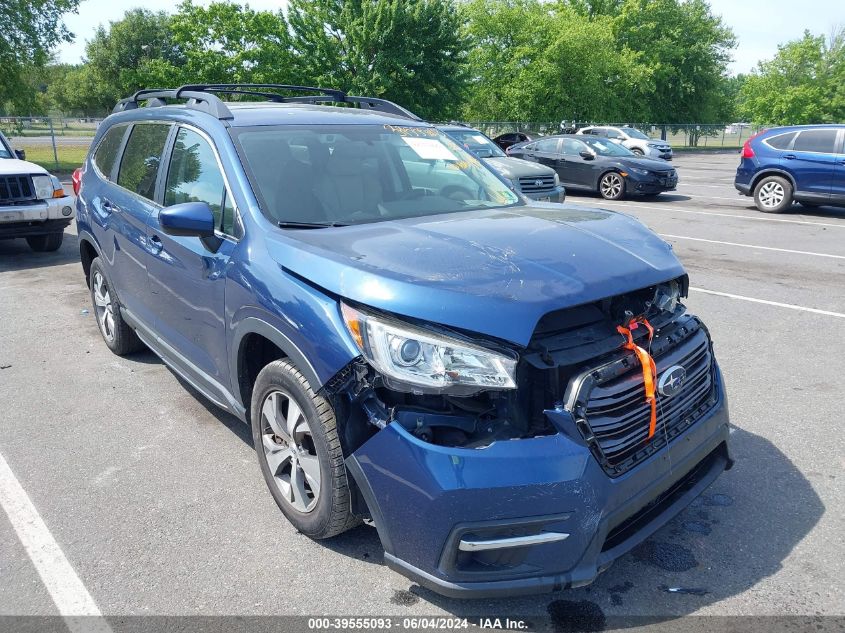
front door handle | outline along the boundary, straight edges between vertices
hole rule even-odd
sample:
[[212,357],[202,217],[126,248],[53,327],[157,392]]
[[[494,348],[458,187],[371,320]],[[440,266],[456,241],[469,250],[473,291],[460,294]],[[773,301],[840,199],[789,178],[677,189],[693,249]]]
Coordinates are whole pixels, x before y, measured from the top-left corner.
[[793,160],[797,157],[793,154],[788,154],[783,156],[783,158],[787,160]]
[[101,198],[101,206],[104,211],[111,213],[119,210],[110,200],[106,198]]
[[161,252],[163,248],[163,244],[161,240],[158,236],[154,234],[150,237],[149,241],[149,245],[151,253],[155,255]]

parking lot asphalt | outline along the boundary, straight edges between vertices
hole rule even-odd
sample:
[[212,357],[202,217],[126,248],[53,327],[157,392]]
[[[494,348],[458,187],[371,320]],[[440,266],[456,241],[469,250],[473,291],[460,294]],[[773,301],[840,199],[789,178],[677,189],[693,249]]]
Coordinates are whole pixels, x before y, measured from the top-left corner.
[[[845,446],[842,405],[845,388],[845,209],[826,208],[769,216],[757,212],[749,198],[737,196],[732,184],[737,154],[678,154],[679,188],[654,200],[607,202],[595,196],[570,193],[568,203],[624,211],[638,217],[672,244],[691,276],[689,310],[702,316],[712,332],[728,390],[732,419],[732,450],[736,463],[692,506],[585,588],[516,599],[459,601],[438,596],[386,568],[375,529],[364,525],[331,541],[316,543],[295,532],[279,513],[260,475],[247,427],[204,401],[150,352],[119,359],[105,348],[96,326],[71,227],[59,253],[32,254],[23,240],[0,242],[0,452],[72,569],[104,615],[276,614],[522,616],[553,627],[573,609],[606,615],[845,615]],[[0,615],[49,615],[59,612],[11,522],[0,512]],[[676,587],[703,591],[670,593]]]

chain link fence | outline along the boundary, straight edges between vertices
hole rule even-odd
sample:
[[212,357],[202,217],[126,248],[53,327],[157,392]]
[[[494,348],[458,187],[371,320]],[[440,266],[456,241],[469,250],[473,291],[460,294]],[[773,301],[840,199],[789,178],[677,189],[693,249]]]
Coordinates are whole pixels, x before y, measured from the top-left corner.
[[27,159],[57,173],[68,174],[81,165],[102,119],[90,118],[30,117],[9,117],[0,117],[0,130],[7,138],[14,149],[24,150]]
[[568,121],[552,122],[504,121],[469,121],[465,123],[482,131],[492,138],[504,133],[519,131],[538,136],[574,131],[580,128],[590,125],[621,127],[633,127],[654,138],[666,140],[676,149],[739,149],[748,138],[761,130],[765,126],[756,126],[746,123],[710,124],[671,124],[582,122]]
[[[69,174],[82,163],[102,119],[94,118],[26,117],[9,117],[0,117],[0,129],[15,149],[25,150],[27,159],[58,173]],[[504,133],[518,131],[540,136],[575,130],[588,125],[611,125],[617,127],[629,126],[637,128],[652,137],[666,140],[676,149],[739,149],[746,140],[763,128],[745,123],[715,124],[651,124],[609,123],[562,121],[555,122],[517,121],[468,121],[467,124],[482,131],[492,138]]]

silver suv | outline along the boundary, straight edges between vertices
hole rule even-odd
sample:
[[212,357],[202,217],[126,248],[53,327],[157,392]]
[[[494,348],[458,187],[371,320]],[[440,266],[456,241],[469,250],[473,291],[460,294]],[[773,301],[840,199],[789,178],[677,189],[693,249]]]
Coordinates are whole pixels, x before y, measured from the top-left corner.
[[610,126],[588,126],[578,130],[576,134],[586,134],[608,138],[618,142],[636,154],[643,156],[668,160],[672,160],[672,149],[667,141],[651,138],[643,132],[635,128],[627,126],[618,127]]

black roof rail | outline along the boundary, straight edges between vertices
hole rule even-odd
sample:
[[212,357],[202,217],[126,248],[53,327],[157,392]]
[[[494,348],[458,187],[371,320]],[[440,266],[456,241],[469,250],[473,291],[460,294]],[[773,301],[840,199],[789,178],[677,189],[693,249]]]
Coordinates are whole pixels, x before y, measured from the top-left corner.
[[[187,99],[186,106],[205,111],[221,119],[232,119],[233,115],[224,102],[213,93],[254,96],[261,97],[274,103],[347,103],[356,105],[361,108],[388,113],[418,121],[423,121],[417,115],[393,102],[375,97],[350,96],[340,90],[306,86],[279,84],[224,84],[187,84],[175,89],[150,89],[140,90],[130,97],[119,101],[112,112],[119,112],[139,108],[139,101],[147,101],[147,107],[158,107],[167,105],[165,99]],[[267,92],[266,89],[318,93],[306,96],[287,96],[273,92]]]

